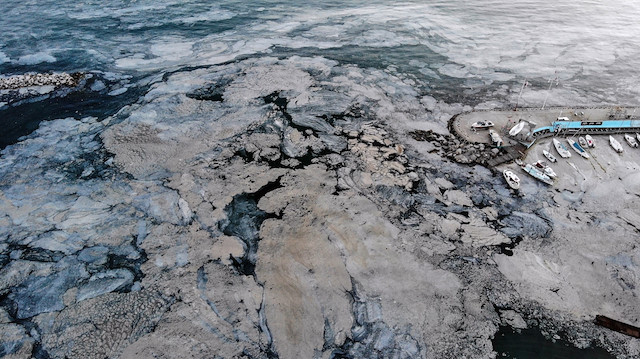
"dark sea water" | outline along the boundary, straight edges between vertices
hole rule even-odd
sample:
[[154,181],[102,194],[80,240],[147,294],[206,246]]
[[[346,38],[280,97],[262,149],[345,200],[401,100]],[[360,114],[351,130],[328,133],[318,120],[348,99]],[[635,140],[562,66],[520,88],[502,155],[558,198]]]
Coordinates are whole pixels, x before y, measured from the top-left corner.
[[[554,2],[529,0],[511,1],[336,1],[313,2],[287,1],[252,1],[144,0],[134,1],[1,0],[0,28],[0,76],[29,72],[76,71],[91,73],[105,86],[88,86],[68,96],[40,100],[16,106],[0,106],[1,146],[5,146],[36,129],[40,121],[57,118],[95,116],[102,119],[141,99],[148,86],[165,74],[187,68],[216,65],[250,58],[273,57],[280,58],[315,57],[333,60],[342,65],[376,69],[391,75],[399,82],[385,84],[390,92],[410,86],[418,96],[440,101],[452,106],[505,107],[514,103],[521,85],[526,78],[530,84],[522,95],[521,106],[540,106],[548,94],[548,105],[597,105],[606,104],[639,105],[640,91],[640,3],[628,0],[612,2],[559,0]],[[515,334],[502,330],[494,342],[499,352],[511,358],[607,358],[600,350],[578,351],[560,342],[550,343],[534,330]]]
[[497,358],[516,359],[536,359],[540,358],[551,359],[571,359],[575,358],[596,359],[614,358],[604,350],[600,348],[593,348],[579,349],[562,340],[552,341],[544,337],[537,328],[529,328],[518,332],[508,327],[501,327],[499,331],[495,334],[495,339],[493,340],[494,350],[498,353]]

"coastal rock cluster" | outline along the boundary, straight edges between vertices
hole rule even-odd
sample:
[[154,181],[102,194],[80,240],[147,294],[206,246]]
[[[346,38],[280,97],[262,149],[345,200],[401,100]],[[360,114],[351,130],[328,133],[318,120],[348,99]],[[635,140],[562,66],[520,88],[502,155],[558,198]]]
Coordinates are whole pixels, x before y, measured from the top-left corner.
[[452,134],[439,134],[430,130],[426,131],[422,130],[414,130],[407,134],[417,141],[428,141],[435,145],[434,151],[439,155],[450,159],[462,164],[472,164],[474,163],[485,164],[491,159],[504,153],[501,149],[485,144],[480,143],[476,144],[467,142]]
[[33,73],[31,74],[16,75],[5,77],[0,77],[0,90],[12,90],[29,87],[48,86],[60,87],[61,86],[72,87],[76,86],[83,77],[83,73],[52,73],[48,74],[42,73]]
[[[545,292],[562,283],[562,266],[539,259],[539,253],[570,248],[565,241],[554,242],[557,198],[537,183],[523,183],[521,196],[515,196],[496,175],[481,165],[462,165],[420,147],[439,138],[414,138],[408,124],[390,125],[394,120],[412,119],[423,109],[412,88],[385,72],[346,66],[321,58],[264,58],[239,61],[216,67],[180,70],[157,79],[139,102],[102,121],[90,117],[42,122],[38,130],[2,152],[0,171],[0,354],[15,358],[182,358],[186,357],[309,358],[368,357],[397,358],[493,357],[492,337],[501,325],[520,327],[539,325],[551,335],[564,331],[583,346],[593,341],[608,348],[623,342],[620,355],[637,353],[632,345],[581,320],[583,330],[570,330],[580,319]],[[636,283],[621,257],[609,260],[622,282]],[[542,262],[546,277],[527,276],[527,272]],[[556,290],[572,301],[580,291]],[[393,92],[379,84],[394,84]],[[590,291],[586,300],[598,301]]]

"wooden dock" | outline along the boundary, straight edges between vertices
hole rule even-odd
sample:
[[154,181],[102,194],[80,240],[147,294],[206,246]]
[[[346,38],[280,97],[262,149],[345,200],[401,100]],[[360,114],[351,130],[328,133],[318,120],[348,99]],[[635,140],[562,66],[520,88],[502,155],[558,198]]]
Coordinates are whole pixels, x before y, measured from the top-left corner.
[[600,315],[596,315],[595,324],[636,338],[640,338],[640,328],[605,316]]
[[487,161],[487,165],[491,167],[496,167],[497,165],[515,160],[515,159],[524,157],[527,147],[521,144],[518,144],[501,148],[506,152],[502,155],[493,158]]

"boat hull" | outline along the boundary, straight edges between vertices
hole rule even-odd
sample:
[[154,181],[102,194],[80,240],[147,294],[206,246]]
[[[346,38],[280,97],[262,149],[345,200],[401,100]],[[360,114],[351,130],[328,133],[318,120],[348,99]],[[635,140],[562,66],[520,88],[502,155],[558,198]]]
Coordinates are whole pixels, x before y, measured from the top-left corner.
[[561,142],[554,138],[553,141],[554,146],[559,155],[563,158],[570,158],[571,156],[571,154],[567,148]]
[[567,140],[570,145],[575,151],[577,153],[583,157],[583,158],[587,159],[590,157],[586,152],[582,146],[575,141],[571,139],[567,139]]
[[623,149],[621,145],[613,136],[609,136],[609,141],[611,146],[616,152],[621,153],[623,152]]
[[509,187],[516,190],[520,188],[520,182],[519,177],[509,170],[503,170],[503,175]]
[[557,158],[554,156],[549,152],[545,150],[543,150],[543,154],[549,161],[554,163],[557,162]]
[[526,172],[531,176],[540,181],[548,185],[553,185],[553,182],[551,178],[530,164],[528,164],[522,169]]

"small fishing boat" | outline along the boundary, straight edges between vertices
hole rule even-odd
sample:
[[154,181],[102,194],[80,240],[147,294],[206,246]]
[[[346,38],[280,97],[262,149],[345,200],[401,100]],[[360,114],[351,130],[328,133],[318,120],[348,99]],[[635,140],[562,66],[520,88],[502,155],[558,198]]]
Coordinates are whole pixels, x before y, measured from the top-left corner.
[[638,147],[638,143],[634,137],[628,134],[625,134],[624,137],[626,141],[631,147],[636,148]]
[[610,134],[609,139],[611,147],[616,151],[616,152],[621,153],[623,152],[623,148],[619,142],[612,136]]
[[510,137],[511,136],[514,136],[521,132],[525,124],[525,122],[523,121],[521,121],[512,128],[511,129],[509,132]]
[[500,135],[495,131],[491,129],[490,128],[489,133],[492,142],[496,147],[500,147],[503,145],[503,141]]
[[486,129],[494,126],[494,123],[490,121],[479,121],[472,123],[471,128],[476,129]]
[[556,178],[558,176],[557,175],[553,169],[543,161],[542,160],[539,160],[533,164],[538,168],[543,170],[545,174],[552,178]]
[[[592,137],[593,136],[587,135],[586,134],[585,138],[588,147],[593,148],[595,147],[595,143]],[[640,138],[639,139],[640,141]]]
[[526,166],[522,167],[524,171],[536,179],[546,184],[550,185],[554,184],[551,178],[546,174],[534,166],[530,164],[526,164]]
[[549,161],[553,163],[557,162],[557,158],[548,151],[547,150],[543,150],[543,154]]
[[586,139],[583,137],[581,135],[578,139],[578,143],[579,143],[581,147],[585,148],[589,147],[588,146]]
[[579,154],[584,158],[587,159],[590,157],[586,150],[575,141],[572,139],[570,138],[566,140],[570,145],[571,149],[572,148]]
[[519,189],[520,185],[520,180],[518,176],[510,170],[506,169],[503,171],[503,175],[508,185],[513,189]]
[[553,142],[554,146],[559,155],[563,158],[567,158],[571,157],[571,153],[569,151],[567,147],[554,137]]

